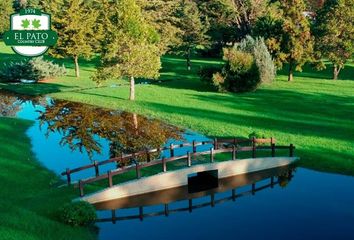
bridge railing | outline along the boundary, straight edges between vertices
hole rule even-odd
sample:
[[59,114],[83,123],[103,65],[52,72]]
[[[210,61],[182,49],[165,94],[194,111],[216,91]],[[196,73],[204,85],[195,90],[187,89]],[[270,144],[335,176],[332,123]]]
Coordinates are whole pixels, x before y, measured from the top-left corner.
[[167,150],[170,152],[170,157],[175,157],[175,150],[179,148],[188,147],[192,147],[192,152],[195,153],[197,152],[197,147],[199,146],[211,144],[214,146],[214,149],[217,149],[225,144],[231,144],[236,145],[246,143],[251,143],[254,145],[264,143],[268,143],[272,144],[276,142],[275,138],[263,139],[258,139],[254,138],[250,139],[228,138],[216,138],[212,141],[206,141],[198,142],[194,141],[191,143],[171,144],[167,147],[165,147],[136,152],[131,154],[125,154],[121,156],[102,161],[95,161],[91,164],[86,165],[76,168],[72,169],[68,168],[63,172],[61,174],[62,176],[66,176],[68,185],[70,185],[72,181],[71,178],[72,174],[80,172],[89,169],[94,169],[94,173],[96,177],[100,177],[100,166],[107,165],[107,164],[116,163],[118,168],[120,162],[127,160],[135,159],[138,157],[145,157],[149,163],[151,160],[151,155],[155,153],[160,153]]
[[[158,211],[154,212],[144,213],[144,206],[137,207],[139,211],[138,215],[117,216],[117,210],[111,210],[111,217],[98,219],[97,222],[111,222],[115,224],[118,221],[122,221],[135,219],[139,219],[143,222],[143,219],[148,217],[163,216],[168,216],[175,213],[182,212],[192,212],[193,210],[208,207],[213,207],[216,205],[231,201],[235,202],[237,198],[248,196],[255,195],[256,193],[268,188],[272,188],[280,183],[279,179],[275,180],[273,176],[269,178],[269,183],[264,183],[260,186],[256,187],[256,182],[249,184],[251,190],[246,190],[242,192],[237,193],[235,188],[231,189],[231,195],[219,199],[215,199],[215,193],[210,193],[210,201],[200,203],[196,204],[192,204],[194,199],[188,199],[188,205],[184,207],[175,208],[171,209],[170,207],[171,203],[164,204],[162,211]],[[263,179],[258,182],[262,182],[266,179]]]
[[192,166],[192,156],[195,157],[205,155],[209,155],[209,159],[210,163],[214,163],[214,158],[216,154],[225,153],[231,153],[232,155],[231,160],[237,160],[238,153],[243,152],[252,152],[252,157],[255,158],[257,151],[271,151],[271,156],[275,158],[275,149],[289,149],[289,156],[292,157],[294,156],[294,150],[295,148],[292,143],[288,146],[276,146],[273,142],[270,146],[261,146],[257,147],[255,143],[251,146],[240,147],[233,145],[230,147],[218,149],[210,148],[210,150],[201,152],[187,152],[186,155],[167,158],[164,157],[161,159],[143,163],[140,163],[136,161],[134,165],[129,166],[107,171],[107,173],[86,179],[80,180],[76,186],[78,186],[80,192],[80,196],[83,197],[84,195],[84,189],[85,185],[96,182],[104,180],[108,180],[108,187],[113,187],[113,177],[126,173],[130,171],[135,171],[136,177],[137,179],[141,178],[141,169],[144,168],[159,165],[161,166],[161,172],[165,172],[168,171],[167,167],[167,163],[172,162],[179,160],[186,160],[186,166],[188,167]]

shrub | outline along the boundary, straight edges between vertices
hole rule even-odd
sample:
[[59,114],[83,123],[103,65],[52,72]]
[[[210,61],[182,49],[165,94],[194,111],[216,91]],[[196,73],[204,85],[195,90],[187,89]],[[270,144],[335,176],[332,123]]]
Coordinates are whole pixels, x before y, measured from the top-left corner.
[[33,71],[31,64],[27,61],[20,61],[18,62],[12,62],[4,63],[0,70],[0,79],[5,82],[6,81],[17,82],[21,80],[22,79],[37,79],[38,75],[35,74],[37,73]]
[[47,79],[58,77],[66,75],[66,70],[64,66],[60,66],[57,64],[52,63],[54,62],[44,60],[43,57],[37,57],[39,58],[34,58],[28,62],[31,64],[33,71],[37,73],[38,77],[38,80]]
[[225,84],[225,79],[223,75],[219,72],[215,73],[214,73],[212,77],[212,84],[215,89],[219,92],[224,92],[226,91]]
[[201,67],[198,73],[200,77],[201,81],[211,84],[212,84],[212,78],[214,74],[221,71],[222,69],[221,67],[213,66],[204,66],[206,67]]
[[94,223],[97,218],[96,212],[94,207],[90,204],[86,202],[82,201],[77,201],[79,202],[75,202],[69,203],[65,205],[60,209],[59,213],[59,217],[60,221],[66,224],[73,226],[86,226]]
[[18,82],[22,79],[33,80],[38,81],[43,79],[63,76],[66,74],[66,70],[64,66],[60,66],[49,61],[44,60],[41,56],[38,58],[34,58],[30,60],[26,60],[15,62],[4,63],[0,68],[0,79],[5,82]]
[[257,38],[255,39],[250,36],[246,36],[246,38],[244,39],[239,43],[234,46],[238,50],[252,54],[255,60],[257,66],[259,70],[261,81],[264,83],[270,83],[275,79],[276,73],[276,68],[273,61],[272,57],[267,48],[263,38]]
[[253,91],[257,89],[261,82],[259,74],[259,70],[252,55],[249,53],[239,51],[233,48],[229,49],[225,49],[224,58],[227,62],[223,70],[223,75],[225,78],[225,86],[227,90],[234,92],[244,92]]

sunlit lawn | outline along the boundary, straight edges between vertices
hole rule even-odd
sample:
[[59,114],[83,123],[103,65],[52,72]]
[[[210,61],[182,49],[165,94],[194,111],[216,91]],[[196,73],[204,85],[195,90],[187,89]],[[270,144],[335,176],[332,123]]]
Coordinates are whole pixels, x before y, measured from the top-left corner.
[[[354,132],[354,63],[348,64],[341,74],[338,81],[330,81],[331,73],[330,69],[318,73],[307,66],[302,73],[295,74],[295,81],[290,83],[286,81],[286,74],[282,71],[273,84],[263,86],[254,93],[240,94],[229,94],[217,93],[201,83],[196,73],[201,66],[212,64],[221,64],[216,60],[194,60],[192,72],[186,71],[184,59],[166,55],[163,59],[163,67],[161,71],[161,83],[137,86],[137,100],[133,102],[128,101],[129,87],[112,85],[112,82],[106,83],[100,88],[95,88],[95,84],[88,78],[94,70],[94,64],[87,62],[82,63],[82,76],[79,80],[74,77],[73,64],[67,61],[62,61],[69,70],[68,76],[49,83],[29,85],[6,85],[2,87],[25,93],[32,94],[49,93],[53,97],[92,104],[99,106],[125,110],[162,119],[170,123],[197,131],[209,136],[230,137],[238,136],[247,137],[251,132],[256,131],[268,137],[273,136],[277,139],[279,144],[295,144],[297,148],[296,154],[302,158],[301,165],[307,167],[323,171],[354,175],[354,152],[353,148]],[[14,58],[13,54],[0,44],[1,60]],[[127,84],[123,80],[118,83]]]

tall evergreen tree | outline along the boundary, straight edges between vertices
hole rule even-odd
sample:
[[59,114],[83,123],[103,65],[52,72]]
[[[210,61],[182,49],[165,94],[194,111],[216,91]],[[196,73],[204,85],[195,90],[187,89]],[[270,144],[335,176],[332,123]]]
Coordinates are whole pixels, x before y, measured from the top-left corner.
[[10,16],[13,12],[12,4],[11,1],[5,0],[0,0],[0,13],[1,11],[0,18],[0,36],[2,36],[4,32],[9,30],[10,18]]
[[87,4],[82,0],[47,0],[45,6],[45,10],[52,14],[52,20],[54,29],[57,31],[59,38],[56,46],[50,50],[50,54],[55,57],[63,58],[68,57],[74,59],[76,77],[80,77],[79,62],[79,58],[82,57],[88,59],[93,56],[98,40],[102,37],[100,32],[97,28],[97,19],[99,14],[97,9],[87,7]]
[[194,1],[190,0],[183,0],[180,5],[178,10],[177,15],[180,20],[179,24],[179,28],[183,31],[181,35],[182,43],[177,49],[177,53],[182,53],[186,57],[187,63],[187,69],[190,70],[191,68],[191,55],[194,50],[199,46],[205,44],[207,40],[206,36],[206,32],[209,28],[203,24],[199,10],[197,5]]
[[333,79],[336,80],[341,70],[344,66],[348,59],[352,58],[354,51],[354,0],[327,0],[322,8],[318,10],[316,20],[314,27],[315,43],[316,56],[319,58],[327,58],[333,63]]
[[102,42],[101,67],[100,65],[92,79],[98,82],[112,78],[128,78],[130,81],[130,100],[135,100],[135,78],[157,78],[159,75],[159,70],[161,66],[160,58],[162,53],[159,47],[159,36],[155,29],[145,20],[142,14],[140,6],[138,6],[135,0],[115,0],[112,5],[109,1],[104,1],[105,23],[105,36]]
[[142,7],[142,13],[145,19],[154,27],[161,37],[159,44],[161,51],[165,53],[166,52],[177,46],[182,42],[180,37],[182,30],[178,26],[180,19],[176,16],[179,5],[182,0],[137,0],[137,4]]

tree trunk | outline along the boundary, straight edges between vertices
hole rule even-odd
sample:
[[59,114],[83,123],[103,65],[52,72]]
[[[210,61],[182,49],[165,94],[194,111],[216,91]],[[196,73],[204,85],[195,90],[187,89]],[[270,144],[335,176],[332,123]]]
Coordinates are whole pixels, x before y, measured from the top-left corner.
[[138,117],[136,113],[133,113],[133,120],[135,131],[136,136],[138,133],[138,126],[139,128],[138,123]]
[[333,80],[337,80],[338,78],[339,72],[340,74],[341,67],[336,65],[335,63],[333,66]]
[[190,71],[191,69],[191,51],[189,47],[188,52],[186,57],[187,61],[187,70]]
[[129,99],[133,101],[135,100],[135,81],[134,77],[130,77],[130,97]]
[[78,56],[74,56],[75,66],[75,74],[78,79],[80,77],[80,73],[78,60]]
[[289,82],[293,81],[293,71],[294,65],[292,61],[290,61],[289,65],[288,80]]

